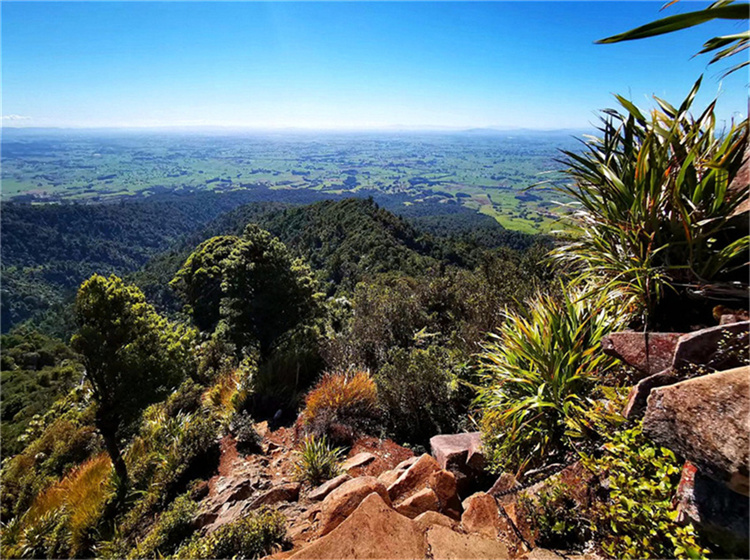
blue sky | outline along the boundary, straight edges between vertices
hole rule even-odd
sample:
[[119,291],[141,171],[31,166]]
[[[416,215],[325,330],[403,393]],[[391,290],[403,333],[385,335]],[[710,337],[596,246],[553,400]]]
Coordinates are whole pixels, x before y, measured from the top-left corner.
[[726,119],[747,112],[747,75],[741,72],[719,81],[720,68],[706,66],[706,56],[690,58],[710,36],[743,30],[741,24],[721,22],[657,38],[613,45],[593,45],[593,41],[666,15],[701,8],[706,2],[681,2],[660,13],[661,2],[545,2],[297,3],[101,2],[2,2],[2,110],[4,126],[112,127],[129,126],[234,126],[260,128],[518,127],[547,129],[584,127],[596,120],[596,110],[614,105],[612,93],[622,94],[649,108],[654,94],[678,105],[700,73],[705,73],[700,106],[719,93],[719,118]]

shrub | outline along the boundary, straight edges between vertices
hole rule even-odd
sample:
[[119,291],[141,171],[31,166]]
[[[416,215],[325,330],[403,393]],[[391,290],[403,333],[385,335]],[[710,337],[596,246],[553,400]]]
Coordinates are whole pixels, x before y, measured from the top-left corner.
[[301,450],[297,452],[298,457],[295,463],[295,478],[302,482],[308,482],[315,486],[340,474],[339,464],[343,456],[343,449],[329,447],[325,436],[318,438],[311,436],[303,442]]
[[[748,140],[747,120],[724,131],[716,131],[715,102],[711,103],[696,120],[688,113],[700,83],[700,79],[679,109],[657,98],[661,110],[653,110],[648,119],[628,100],[617,97],[625,112],[607,111],[600,129],[602,137],[587,139],[583,153],[564,152],[567,173],[575,182],[559,188],[575,202],[572,216],[578,227],[578,235],[554,252],[556,259],[573,267],[582,281],[591,282],[595,290],[611,291],[622,300],[622,309],[636,314],[643,313],[646,322],[654,318],[656,308],[669,294],[720,294],[725,297],[733,295],[743,303],[747,301],[747,250],[750,245],[745,218],[731,216],[748,194],[747,182],[730,187],[741,166]],[[695,307],[678,304],[669,307],[672,314],[688,311]]]
[[378,398],[388,433],[399,441],[420,444],[426,444],[431,436],[440,433],[451,433],[457,426],[459,409],[458,394],[458,379],[453,370],[458,368],[455,358],[447,349],[431,346],[426,349],[396,349],[391,352],[387,361],[375,376]]
[[591,537],[590,523],[581,507],[569,496],[570,490],[566,484],[558,484],[545,489],[538,494],[534,503],[527,498],[521,498],[521,506],[532,526],[536,530],[535,541],[536,545],[547,548],[569,550],[580,547],[586,543]]
[[64,558],[71,557],[72,537],[69,525],[69,511],[64,507],[47,512],[25,527],[17,547],[8,550],[10,557],[16,556],[22,558]]
[[359,432],[372,429],[378,417],[376,384],[368,373],[360,371],[352,373],[326,373],[305,398],[305,407],[300,416],[301,425],[308,433],[318,436],[326,436],[335,444],[351,444]]
[[494,468],[522,472],[528,467],[537,464],[569,449],[565,436],[566,421],[582,403],[600,375],[614,365],[614,360],[602,354],[598,348],[601,337],[620,326],[620,321],[612,316],[601,302],[582,298],[579,290],[556,297],[541,294],[527,304],[527,313],[509,312],[505,323],[480,354],[482,379],[477,401],[483,412],[481,428],[488,457]]
[[2,500],[1,518],[5,520],[23,513],[37,494],[46,487],[56,482],[71,468],[101,451],[102,442],[93,425],[94,409],[88,392],[79,389],[75,389],[58,401],[43,416],[34,418],[30,423],[25,433],[19,438],[26,447],[21,453],[5,461],[2,470],[2,492],[0,496]]
[[676,523],[672,503],[680,477],[680,463],[669,449],[656,446],[643,435],[641,422],[631,428],[617,432],[608,437],[601,458],[585,455],[583,459],[584,465],[607,482],[608,498],[604,503],[595,504],[590,516],[598,538],[605,552],[613,557],[626,559],[649,558],[701,558],[709,552],[700,545],[692,525],[681,526]]
[[159,517],[157,522],[146,536],[128,556],[130,558],[151,558],[162,557],[172,553],[180,543],[192,534],[194,530],[192,523],[198,512],[198,504],[187,495],[181,495]]
[[230,432],[235,438],[238,450],[244,453],[255,452],[261,450],[262,438],[255,429],[252,417],[245,411],[239,413],[235,413],[230,424]]
[[262,510],[251,515],[234,522],[224,525],[209,535],[194,537],[178,550],[175,557],[181,559],[206,559],[225,558],[248,559],[260,558],[272,552],[274,547],[283,543],[285,538],[285,519],[282,513],[269,510]]
[[197,411],[201,405],[201,400],[204,388],[190,379],[186,379],[178,388],[174,393],[169,396],[165,403],[165,410],[168,416],[175,416],[180,413],[192,413]]
[[73,555],[88,556],[94,543],[93,533],[101,519],[107,502],[116,490],[112,481],[112,466],[109,458],[105,453],[100,455],[84,463],[69,473],[58,483],[40,493],[22,519],[23,524],[27,527],[24,533],[24,540],[31,542],[27,534],[32,534],[41,527],[47,527],[53,522],[49,519],[56,518],[58,524],[64,522],[68,552],[61,556]]

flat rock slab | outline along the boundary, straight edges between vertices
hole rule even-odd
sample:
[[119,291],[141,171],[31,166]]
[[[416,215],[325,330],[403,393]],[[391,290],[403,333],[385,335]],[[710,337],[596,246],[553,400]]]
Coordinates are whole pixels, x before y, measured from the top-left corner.
[[366,452],[362,452],[350,458],[343,462],[341,466],[342,470],[347,471],[356,468],[364,466],[370,463],[376,459],[376,457],[374,454]]
[[721,325],[682,335],[679,340],[675,352],[672,367],[678,370],[688,368],[692,365],[703,365],[710,364],[713,369],[728,369],[742,365],[738,358],[730,355],[726,356],[721,353],[722,340],[734,343],[744,344],[745,348],[750,342],[750,321],[744,321],[735,323]]
[[463,535],[442,526],[433,526],[427,532],[426,539],[434,560],[489,560],[493,559],[502,560],[510,558],[507,547],[497,540],[478,537],[474,535]]
[[607,354],[623,361],[645,375],[653,375],[666,369],[672,365],[676,347],[682,333],[662,333],[627,331],[623,331],[610,334],[602,339],[602,351]]
[[422,530],[415,522],[393,511],[377,493],[372,493],[365,498],[351,515],[330,533],[290,556],[293,560],[302,559],[312,560],[325,559],[417,559],[426,558],[427,546]]
[[695,464],[702,473],[724,483],[736,492],[748,495],[748,474],[750,462],[750,367],[746,366],[703,376],[651,390],[643,423],[643,429],[648,437]]
[[334,490],[352,478],[348,473],[344,473],[322,484],[310,492],[307,497],[311,500],[316,501],[322,500]]

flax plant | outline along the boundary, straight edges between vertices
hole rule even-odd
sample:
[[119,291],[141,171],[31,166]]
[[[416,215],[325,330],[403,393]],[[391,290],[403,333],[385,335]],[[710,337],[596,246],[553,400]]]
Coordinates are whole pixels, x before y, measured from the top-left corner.
[[609,312],[611,307],[604,298],[583,297],[583,289],[562,290],[562,296],[540,295],[530,301],[523,312],[507,312],[504,324],[485,346],[480,358],[482,376],[477,403],[483,409],[482,429],[485,448],[495,469],[511,470],[520,475],[527,469],[558,459],[570,448],[566,435],[566,423],[572,414],[578,414],[600,376],[615,364],[613,359],[600,352],[599,343],[602,337],[622,326],[622,318]]
[[747,299],[747,274],[737,274],[747,263],[748,246],[747,218],[734,215],[748,196],[748,184],[735,181],[746,154],[749,123],[731,124],[726,131],[717,131],[713,102],[695,119],[689,112],[701,82],[700,78],[678,109],[657,97],[658,107],[647,118],[633,103],[616,96],[625,111],[606,110],[599,130],[602,137],[586,137],[583,153],[563,152],[567,175],[574,181],[558,188],[572,199],[570,215],[577,230],[573,240],[554,251],[552,257],[573,269],[576,280],[620,299],[623,311],[643,316],[643,323],[648,324],[656,307],[670,291],[677,295],[729,296]]

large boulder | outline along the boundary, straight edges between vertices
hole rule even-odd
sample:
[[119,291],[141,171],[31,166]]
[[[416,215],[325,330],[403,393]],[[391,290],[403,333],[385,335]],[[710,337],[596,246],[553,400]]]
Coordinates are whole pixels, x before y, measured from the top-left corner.
[[695,466],[688,462],[683,468],[681,478],[676,497],[677,521],[684,524],[692,523],[717,557],[721,557],[725,554],[747,559],[750,551],[750,514],[748,500],[742,498],[722,484],[700,473]]
[[455,475],[457,483],[457,490],[460,495],[466,496],[474,489],[482,488],[491,483],[485,470],[486,460],[483,452],[480,432],[466,432],[468,433],[451,434],[434,436],[430,441],[432,454],[442,469],[450,471]]
[[745,321],[721,325],[682,335],[679,340],[675,351],[672,366],[677,371],[696,369],[694,366],[707,365],[714,370],[719,370],[737,367],[743,364],[741,358],[735,353],[725,351],[728,346],[742,346],[746,349],[750,341],[750,321]]
[[388,494],[393,502],[399,501],[424,488],[433,473],[440,470],[438,463],[430,455],[424,454],[417,459],[417,461],[406,469],[393,484],[388,487]]
[[464,511],[461,519],[461,523],[464,530],[469,533],[476,533],[491,538],[496,538],[501,526],[501,522],[498,507],[494,497],[484,493],[477,493],[464,500]]
[[750,367],[746,366],[726,371],[707,375],[652,390],[648,402],[643,422],[643,430],[652,440],[666,447],[695,464],[702,473],[724,483],[736,492],[748,495],[748,473],[750,469]]
[[506,546],[495,539],[482,538],[475,535],[462,535],[445,527],[436,525],[427,530],[426,536],[427,544],[434,560],[504,560],[510,558]]
[[438,511],[440,507],[440,503],[437,496],[433,490],[429,487],[421,490],[402,501],[395,509],[399,513],[412,519],[416,518],[419,515],[428,511]]
[[483,458],[481,450],[481,432],[468,432],[464,433],[433,436],[430,440],[432,454],[435,458],[442,469],[454,471],[462,471],[470,460],[476,464],[481,462],[479,456]]
[[391,503],[386,487],[377,478],[364,476],[352,479],[346,482],[333,491],[326,497],[321,506],[319,532],[321,536],[328,534],[346,519],[368,495],[376,492],[389,507]]
[[309,560],[324,559],[418,559],[425,558],[427,554],[427,545],[422,530],[416,523],[394,511],[379,493],[370,493],[349,516],[328,534],[290,556],[292,560],[303,559]]
[[639,371],[638,379],[661,372],[672,365],[674,353],[681,333],[661,333],[624,331],[610,334],[602,339],[602,349],[605,354],[618,358]]

